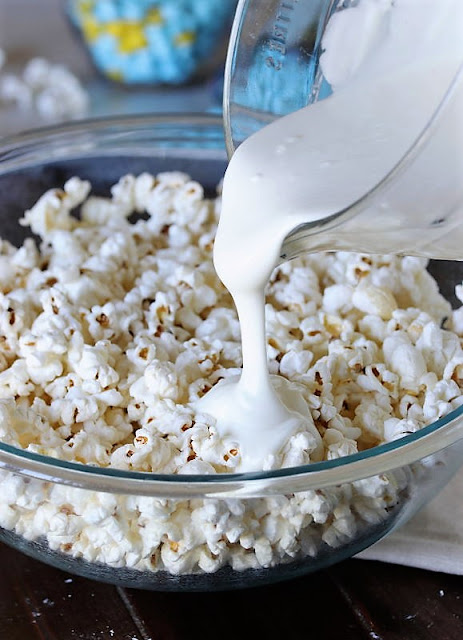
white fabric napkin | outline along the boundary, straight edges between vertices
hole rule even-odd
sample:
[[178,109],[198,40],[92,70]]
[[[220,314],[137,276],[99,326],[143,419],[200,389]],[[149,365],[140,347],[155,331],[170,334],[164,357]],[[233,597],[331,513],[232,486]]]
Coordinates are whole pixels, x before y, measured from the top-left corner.
[[386,538],[356,556],[361,559],[376,560],[458,575],[463,575],[463,469],[456,474],[448,485],[422,510],[406,524]]

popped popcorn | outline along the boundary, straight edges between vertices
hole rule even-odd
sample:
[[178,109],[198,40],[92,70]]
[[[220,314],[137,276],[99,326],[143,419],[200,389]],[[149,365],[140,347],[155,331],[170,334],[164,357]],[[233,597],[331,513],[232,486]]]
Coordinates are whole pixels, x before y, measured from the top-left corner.
[[[3,72],[0,76],[0,103],[12,104],[24,111],[34,111],[45,120],[55,122],[83,117],[87,114],[89,106],[88,94],[77,77],[65,66],[52,63],[40,57],[35,57],[27,62],[21,74]],[[4,52],[0,49],[0,72],[4,66],[6,57]]]
[[[197,412],[193,404],[223,378],[239,374],[241,367],[240,329],[232,299],[215,274],[212,261],[213,238],[220,209],[220,196],[206,200],[201,186],[184,173],[168,172],[157,175],[124,176],[112,189],[110,198],[90,196],[91,184],[76,177],[44,194],[20,221],[40,238],[39,248],[31,238],[18,249],[0,240],[0,439],[8,444],[55,458],[105,467],[168,474],[212,474],[234,472],[240,463],[240,443],[218,436],[213,417]],[[453,311],[426,270],[426,260],[339,252],[304,256],[276,268],[267,287],[266,313],[269,368],[297,385],[308,405],[321,442],[307,429],[294,434],[279,452],[266,460],[265,469],[302,465],[318,459],[331,460],[390,441],[416,431],[463,404],[462,310]],[[50,548],[92,562],[174,574],[214,572],[227,564],[236,570],[267,567],[317,553],[323,545],[336,547],[390,516],[421,473],[418,465],[337,487],[270,498],[171,500],[106,494],[25,479],[5,471],[0,472],[0,525],[32,541],[44,535]]]

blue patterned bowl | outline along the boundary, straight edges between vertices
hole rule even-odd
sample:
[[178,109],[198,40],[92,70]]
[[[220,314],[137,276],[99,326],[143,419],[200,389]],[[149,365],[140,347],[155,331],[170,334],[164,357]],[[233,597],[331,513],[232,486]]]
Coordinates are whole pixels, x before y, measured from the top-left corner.
[[236,6],[236,0],[67,0],[66,6],[67,14],[72,24],[80,35],[97,69],[106,77],[114,81],[130,85],[175,85],[187,83],[205,76],[217,68],[224,60],[229,30]]

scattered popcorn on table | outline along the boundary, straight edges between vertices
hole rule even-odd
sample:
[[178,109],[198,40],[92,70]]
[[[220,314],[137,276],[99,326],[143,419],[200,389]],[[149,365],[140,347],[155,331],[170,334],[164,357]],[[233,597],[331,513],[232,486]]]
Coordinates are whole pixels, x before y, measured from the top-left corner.
[[[0,75],[0,103],[13,104],[23,111],[33,110],[42,118],[51,122],[56,122],[84,117],[88,111],[88,95],[78,78],[68,69],[64,66],[52,63],[39,57],[31,59],[26,65],[21,75],[10,73],[4,73]],[[0,56],[0,70],[2,67],[2,55],[1,51]]]
[[[20,221],[41,239],[39,248],[31,238],[18,249],[0,239],[0,439],[8,444],[51,457],[92,465],[167,474],[212,474],[233,472],[240,460],[239,443],[218,436],[212,417],[195,412],[193,403],[224,377],[238,374],[242,365],[239,324],[231,298],[215,274],[211,259],[221,197],[205,200],[201,186],[182,173],[168,172],[157,175],[124,176],[112,189],[110,198],[90,196],[91,184],[76,177],[44,194]],[[276,268],[267,287],[267,327],[270,370],[292,380],[302,390],[323,443],[323,458],[330,461],[413,433],[463,404],[462,311],[451,311],[422,259],[343,253],[325,253],[302,257]],[[340,546],[365,528],[385,520],[413,484],[416,471],[402,469],[338,487],[269,498],[217,500],[171,500],[107,494],[28,480],[5,471],[0,472],[0,525],[30,540],[45,536],[50,548],[93,562],[148,571],[166,570],[173,574],[215,571],[226,564],[237,570],[270,566],[315,553],[321,545]],[[302,429],[264,467],[270,469],[310,463],[314,438]],[[131,216],[145,212],[149,215],[132,222]]]

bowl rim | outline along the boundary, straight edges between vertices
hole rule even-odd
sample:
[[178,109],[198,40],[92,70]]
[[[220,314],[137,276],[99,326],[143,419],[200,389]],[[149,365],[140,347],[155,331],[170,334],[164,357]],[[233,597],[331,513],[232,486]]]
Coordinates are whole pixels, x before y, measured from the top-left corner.
[[119,494],[179,499],[248,497],[271,496],[332,487],[387,473],[414,463],[442,451],[463,438],[463,405],[442,418],[414,433],[354,454],[331,460],[273,470],[239,473],[203,474],[161,474],[149,472],[130,471],[71,462],[27,451],[4,443],[0,443],[0,468],[32,478],[88,490]]
[[96,116],[30,128],[5,136],[0,136],[0,153],[11,148],[17,150],[17,145],[33,142],[39,142],[43,144],[45,137],[52,136],[60,137],[65,134],[86,133],[112,127],[118,128],[145,127],[151,124],[155,125],[170,124],[191,126],[195,124],[220,128],[223,135],[223,116],[217,113],[209,112],[195,112],[181,111],[171,113],[167,112],[127,114],[119,115],[110,115]]
[[[293,467],[264,471],[202,475],[198,474],[160,474],[148,472],[130,471],[66,461],[35,453],[0,442],[0,468],[31,478],[89,490],[121,494],[183,499],[193,498],[270,496],[331,487],[378,475],[416,462],[443,450],[463,438],[463,405],[416,432],[387,443],[336,459]],[[197,125],[216,130],[223,122],[222,117],[215,114],[183,113],[140,114],[133,116],[116,116],[95,118],[30,130],[0,140],[0,173],[4,161],[8,166],[10,153],[14,153],[15,165],[23,147],[28,149],[51,139],[62,141],[67,135],[88,134],[89,130],[96,133],[106,130],[122,130],[169,125],[191,127]]]
[[[134,145],[151,143],[150,133],[156,130],[167,140],[180,142],[180,130],[190,144],[201,139],[205,132],[214,133],[213,137],[207,137],[208,142],[214,141],[224,160],[226,160],[223,126],[223,117],[215,113],[203,112],[179,112],[169,113],[99,116],[29,129],[8,136],[0,137],[0,175],[42,163],[48,163],[63,159],[114,155],[114,147],[109,154],[106,145],[124,144],[128,133],[136,136]],[[134,146],[121,149],[124,153],[133,152]],[[144,148],[145,153],[139,155],[149,155]],[[68,155],[71,148],[74,153]],[[175,129],[169,130],[169,126]]]

